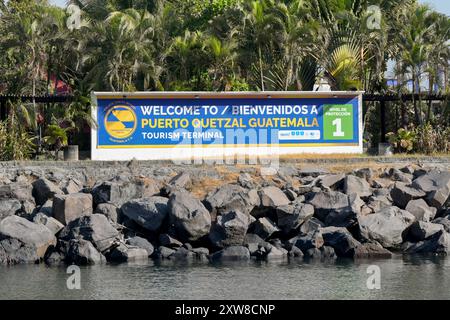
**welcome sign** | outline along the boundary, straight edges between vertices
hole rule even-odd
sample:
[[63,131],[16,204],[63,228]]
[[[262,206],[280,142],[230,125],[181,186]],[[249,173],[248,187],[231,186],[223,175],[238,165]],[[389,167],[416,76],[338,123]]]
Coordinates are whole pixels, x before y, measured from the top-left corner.
[[92,160],[177,159],[193,157],[212,157],[236,154],[258,155],[304,153],[362,153],[362,141],[361,92],[231,92],[217,93],[195,92],[163,92],[117,93],[94,92],[92,98],[93,104],[92,115],[98,125],[92,129]]

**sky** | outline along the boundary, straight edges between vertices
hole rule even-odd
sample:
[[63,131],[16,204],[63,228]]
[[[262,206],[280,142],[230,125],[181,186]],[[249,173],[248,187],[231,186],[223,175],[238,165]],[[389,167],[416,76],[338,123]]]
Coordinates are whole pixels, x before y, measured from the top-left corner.
[[[450,1],[448,0],[420,0],[421,3],[427,3],[431,5],[434,9],[449,16],[450,16]],[[52,3],[61,6],[65,6],[66,0],[48,0]]]

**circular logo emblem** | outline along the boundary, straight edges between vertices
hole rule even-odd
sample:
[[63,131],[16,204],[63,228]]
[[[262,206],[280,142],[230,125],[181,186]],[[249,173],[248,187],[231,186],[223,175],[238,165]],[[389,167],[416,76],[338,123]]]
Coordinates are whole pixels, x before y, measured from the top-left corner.
[[137,120],[136,115],[134,111],[130,106],[126,105],[117,105],[110,108],[107,112],[105,118],[105,127],[108,134],[112,137],[118,139],[123,139],[127,138],[133,134],[136,128],[137,124]]

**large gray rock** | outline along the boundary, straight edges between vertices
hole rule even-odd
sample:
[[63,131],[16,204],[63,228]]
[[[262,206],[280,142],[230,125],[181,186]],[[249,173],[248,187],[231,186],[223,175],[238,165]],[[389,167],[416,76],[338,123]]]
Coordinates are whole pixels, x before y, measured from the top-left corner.
[[265,257],[266,260],[270,261],[283,260],[287,259],[288,255],[288,251],[285,249],[281,247],[277,247],[272,245],[270,245],[270,248],[267,253]]
[[59,237],[61,239],[67,241],[74,239],[83,239],[92,242],[101,253],[110,248],[117,239],[120,233],[115,229],[104,215],[96,214],[87,216],[83,216],[71,222],[60,232]]
[[250,260],[250,254],[249,249],[243,246],[229,246],[231,247],[226,247],[226,248],[211,255],[211,260],[216,261],[246,261]]
[[406,253],[415,254],[435,254],[448,255],[450,252],[450,234],[445,231],[439,231],[433,235],[433,236],[426,240],[415,243],[405,243],[403,248]]
[[64,225],[54,218],[48,216],[41,212],[36,214],[33,218],[33,222],[39,224],[41,224],[48,228],[52,233],[56,235],[58,232],[64,228]]
[[313,231],[315,231],[322,227],[325,227],[325,224],[316,218],[315,217],[311,217],[313,218],[309,219],[300,226],[300,233],[303,234],[307,234]]
[[440,232],[440,231],[444,230],[444,226],[440,224],[430,223],[432,222],[415,221],[411,226],[409,230],[409,236],[415,241],[421,241],[427,239],[436,233]]
[[426,196],[426,193],[424,191],[411,187],[407,186],[405,183],[397,182],[392,189],[390,193],[392,199],[395,205],[403,209],[406,207],[409,201],[421,198]]
[[327,189],[335,190],[341,187],[343,183],[345,176],[346,175],[342,173],[340,174],[336,174],[330,175],[320,176],[317,181],[317,185]]
[[287,205],[291,202],[289,200],[287,197],[283,192],[282,190],[274,186],[269,186],[261,189],[258,193],[260,197],[261,201],[261,206],[265,207],[276,208],[280,206]]
[[61,190],[66,194],[76,193],[80,193],[82,191],[83,187],[83,183],[77,179],[73,178],[69,178],[68,180],[63,183],[62,182]]
[[205,200],[206,205],[211,211],[215,211],[220,214],[235,210],[240,211],[244,213],[250,213],[255,206],[259,206],[260,200],[256,190],[248,190],[241,187],[241,186],[229,184],[225,184],[213,192],[209,193]]
[[382,247],[379,243],[375,242],[368,242],[360,245],[355,248],[354,258],[390,258],[392,257],[392,253],[388,250]]
[[43,258],[48,247],[52,245],[56,245],[56,239],[53,233],[48,228],[43,225],[34,223],[17,216],[9,216],[0,221],[0,239],[16,239],[18,240],[27,246],[34,247],[35,252],[37,257]]
[[124,244],[120,244],[120,245],[111,250],[111,252],[108,257],[110,261],[117,262],[121,262],[142,261],[146,261],[148,258],[148,253],[145,249],[137,247],[129,246]]
[[382,195],[379,195],[370,197],[367,204],[367,207],[371,209],[372,212],[376,212],[380,211],[385,208],[390,207],[392,206],[392,202],[393,201],[389,200],[388,196]]
[[433,170],[420,176],[413,181],[412,186],[417,189],[427,193],[426,202],[431,206],[440,209],[446,204],[450,197],[450,172],[437,170]]
[[0,198],[0,221],[4,218],[11,215],[14,215],[20,211],[22,207],[22,205],[19,200],[15,199],[5,199],[1,200]]
[[185,172],[182,172],[178,174],[171,179],[168,184],[171,186],[177,187],[180,188],[184,188],[186,189],[190,187],[192,183],[189,173]]
[[402,237],[405,230],[415,221],[415,217],[410,213],[404,210],[402,210],[396,207],[388,207],[376,213],[360,217],[359,220],[360,229],[362,236],[369,240],[374,240],[380,243],[385,248],[390,248],[395,247],[401,244],[403,240]]
[[324,245],[332,247],[335,251],[338,257],[354,257],[356,248],[362,244],[354,238],[346,228],[338,227],[327,227],[321,229],[322,235],[324,241]]
[[105,215],[111,222],[116,223],[120,220],[121,210],[115,205],[111,203],[102,203],[98,205],[97,206],[94,213],[101,214]]
[[260,218],[252,224],[252,233],[256,234],[263,239],[266,239],[270,237],[274,233],[279,231],[278,227],[269,218],[263,217],[264,218]]
[[107,181],[95,186],[92,191],[94,203],[96,205],[109,202],[114,204],[120,208],[125,202],[135,199],[149,197],[150,197],[159,193],[159,185],[153,180],[149,181],[136,179],[134,180]]
[[418,200],[413,200],[409,201],[405,209],[407,211],[414,215],[416,218],[416,220],[421,221],[428,222],[434,219],[435,215],[436,215],[437,209],[433,207],[428,206],[428,204],[422,199],[416,199]]
[[278,221],[278,226],[283,232],[287,233],[298,228],[306,221],[311,218],[314,214],[314,209],[313,205],[296,202],[295,204],[289,205],[279,206],[276,210]]
[[127,217],[132,220],[145,229],[150,231],[156,233],[160,230],[162,226],[164,221],[169,214],[168,203],[168,199],[163,197],[154,196],[149,198],[136,199],[126,202],[121,208],[122,213]]
[[412,186],[427,193],[437,190],[442,189],[446,189],[450,188],[450,172],[437,170],[433,170],[420,176],[412,182]]
[[215,247],[221,248],[229,246],[239,245],[243,245],[244,239],[248,229],[250,222],[250,216],[237,210],[235,210],[219,216],[215,225],[214,224],[209,235],[209,237],[212,243]]
[[153,246],[149,241],[144,238],[143,238],[136,236],[126,240],[126,243],[131,246],[143,249],[147,251],[147,255],[150,256],[152,255],[154,251],[154,247]]
[[72,239],[69,243],[66,259],[68,263],[73,263],[77,265],[91,265],[100,264],[106,262],[106,258],[95,248],[91,242],[81,239]]
[[78,218],[87,215],[91,215],[93,211],[93,203],[91,194],[81,193],[73,193],[75,194],[61,195],[55,195],[53,201],[53,209],[52,209],[54,217],[60,222],[65,225]]
[[36,204],[41,205],[45,203],[48,199],[52,199],[55,195],[61,195],[64,193],[63,192],[59,187],[49,180],[45,178],[40,178],[32,183],[33,188],[32,192],[36,202]]
[[[36,204],[35,205],[35,200],[32,194],[32,189],[33,191],[32,185],[22,182],[17,182],[4,185],[0,185],[0,200],[2,201],[15,200],[21,202],[21,207],[20,211],[27,214],[31,214],[35,208]],[[9,205],[5,204],[0,207],[6,207]],[[3,213],[8,209],[3,209]]]
[[335,191],[325,192],[321,191],[313,194],[311,198],[307,201],[315,208],[315,214],[321,221],[325,221],[327,215],[332,212],[341,212],[349,209],[349,199],[347,195],[340,192],[333,192]]
[[345,177],[344,182],[344,193],[348,195],[352,194],[356,194],[360,197],[368,197],[372,195],[372,191],[369,184],[365,179],[352,175],[349,175]]
[[34,263],[40,260],[41,257],[39,256],[35,246],[33,245],[28,245],[17,239],[9,238],[7,239],[0,240],[0,265],[9,265],[25,263]]
[[211,217],[209,212],[199,200],[194,198],[192,195],[186,192],[175,192],[170,198],[168,203],[169,215],[170,233],[176,236],[176,238],[183,242],[196,241],[208,234],[211,226]]

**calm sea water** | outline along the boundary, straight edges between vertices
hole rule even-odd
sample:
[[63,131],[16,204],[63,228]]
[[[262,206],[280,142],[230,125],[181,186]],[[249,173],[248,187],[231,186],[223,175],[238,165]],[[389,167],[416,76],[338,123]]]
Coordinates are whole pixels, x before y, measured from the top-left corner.
[[[187,299],[337,299],[450,299],[450,258],[400,257],[387,260],[371,260],[359,261],[339,260],[335,262],[291,262],[267,263],[255,262],[214,265],[206,264],[180,264],[168,263],[156,264],[152,262],[81,267],[81,290],[67,290],[66,281],[69,276],[64,267],[48,267],[44,265],[24,265],[9,267],[0,267],[0,299]],[[371,265],[379,265],[381,272],[381,290],[367,290],[367,268]]]

